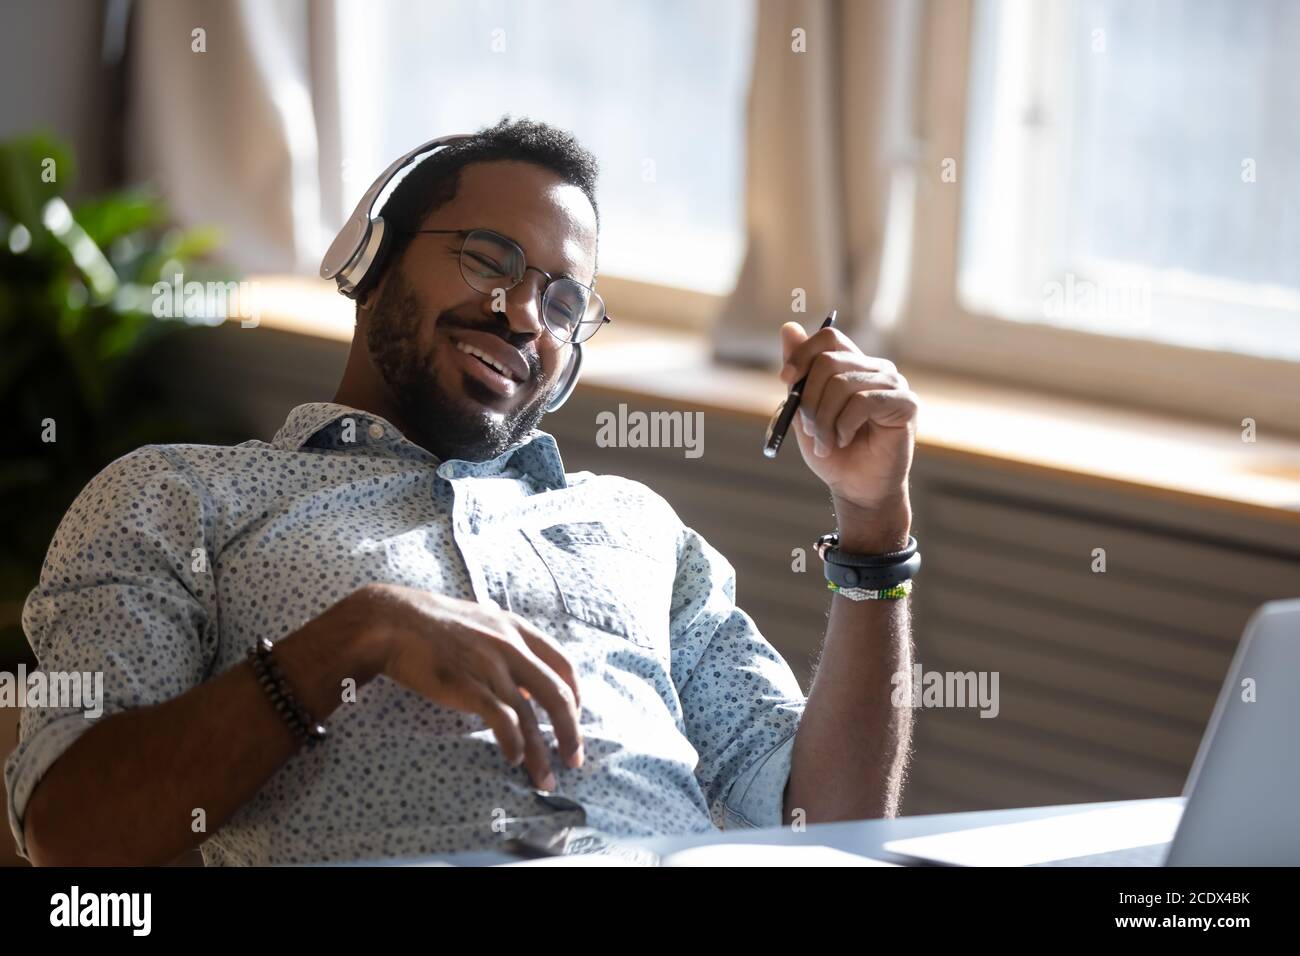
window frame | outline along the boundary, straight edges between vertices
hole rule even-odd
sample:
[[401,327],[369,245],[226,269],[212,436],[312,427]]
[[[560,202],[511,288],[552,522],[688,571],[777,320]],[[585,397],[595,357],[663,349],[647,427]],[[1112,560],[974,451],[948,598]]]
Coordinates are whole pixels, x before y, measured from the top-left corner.
[[[920,52],[922,79],[916,118],[920,155],[908,305],[896,331],[895,348],[900,360],[1131,406],[1140,406],[1220,422],[1240,431],[1244,417],[1254,419],[1262,437],[1270,430],[1300,435],[1300,363],[1018,321],[968,309],[959,301],[958,286],[966,116],[975,0],[927,0]],[[943,162],[950,158],[957,161],[956,183],[944,183],[940,176]]]

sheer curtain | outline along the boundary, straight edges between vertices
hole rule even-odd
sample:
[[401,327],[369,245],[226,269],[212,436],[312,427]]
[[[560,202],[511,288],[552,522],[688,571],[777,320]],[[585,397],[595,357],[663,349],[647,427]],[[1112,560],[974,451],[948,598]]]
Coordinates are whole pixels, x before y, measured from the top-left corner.
[[253,272],[314,272],[327,240],[326,218],[337,222],[338,189],[322,191],[322,164],[337,163],[337,97],[332,75],[333,0],[227,0],[217,3],[194,0],[139,0],[133,10],[129,52],[128,169],[132,179],[150,181],[161,189],[178,221],[188,224],[220,224],[226,239],[221,254],[237,268]]
[[717,358],[749,364],[772,364],[780,357],[778,326],[792,319],[812,328],[833,308],[839,309],[840,323],[866,351],[887,352],[907,283],[917,148],[912,126],[917,44],[922,4],[901,0],[772,0],[761,3],[748,114],[746,185],[747,249],[740,277],[715,329],[714,350]]

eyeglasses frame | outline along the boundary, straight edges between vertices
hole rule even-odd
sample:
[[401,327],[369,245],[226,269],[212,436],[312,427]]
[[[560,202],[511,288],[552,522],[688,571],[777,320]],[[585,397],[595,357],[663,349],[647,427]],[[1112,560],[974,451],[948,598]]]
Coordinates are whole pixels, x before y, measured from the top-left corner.
[[[406,230],[408,235],[423,234],[441,234],[458,235],[462,237],[462,245],[458,255],[463,256],[465,243],[472,233],[487,233],[515,247],[519,252],[524,265],[525,273],[530,270],[535,271],[542,275],[546,280],[539,292],[539,305],[545,301],[546,292],[553,283],[559,279],[566,279],[586,288],[590,293],[600,298],[604,310],[604,301],[594,287],[581,282],[574,277],[564,274],[554,275],[533,265],[528,264],[526,254],[520,244],[506,235],[485,227],[479,227],[472,229],[428,229]],[[572,338],[564,339],[557,335],[546,317],[546,308],[540,308],[540,315],[548,331],[558,340],[565,344],[581,345],[592,338],[600,328],[612,321],[607,311],[603,312],[601,322],[591,334],[579,342],[575,342]],[[462,269],[461,277],[472,290],[484,295],[488,294],[474,288],[465,277]],[[522,277],[511,285],[504,288],[508,291],[522,282]]]

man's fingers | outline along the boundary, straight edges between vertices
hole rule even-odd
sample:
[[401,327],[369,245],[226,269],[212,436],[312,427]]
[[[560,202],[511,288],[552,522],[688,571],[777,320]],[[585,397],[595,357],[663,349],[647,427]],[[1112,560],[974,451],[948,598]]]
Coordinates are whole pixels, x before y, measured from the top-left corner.
[[[782,348],[783,361],[788,364],[792,353],[804,341],[808,338],[808,333],[799,323],[793,321],[783,324],[780,331]],[[793,378],[786,384],[791,384],[798,379]],[[785,379],[785,370],[783,370],[781,378]]]
[[865,422],[871,421],[885,427],[900,427],[916,416],[919,406],[917,395],[909,389],[881,389],[858,392],[851,396],[836,419],[834,429],[840,447],[847,445]]
[[575,705],[580,711],[581,705],[581,696],[577,675],[572,663],[557,644],[547,635],[519,615],[511,615],[519,632],[533,653],[548,665],[573,690]]
[[517,712],[502,701],[497,693],[480,681],[466,674],[463,689],[465,709],[480,716],[493,732],[506,759],[512,766],[518,766],[525,757],[525,744]]
[[840,352],[825,352],[818,355],[811,367],[800,401],[800,413],[806,420],[815,423],[811,437],[820,438],[824,444],[828,442],[828,438],[817,430],[815,425],[818,410],[821,406],[824,394],[830,382],[841,373],[853,373],[861,371],[860,357],[852,353]]
[[807,407],[807,411],[814,421],[814,435],[827,447],[844,447],[848,442],[843,440],[843,430],[836,428],[845,408],[857,395],[879,390],[884,391],[898,389],[901,377],[892,373],[868,371],[854,368],[849,370],[835,373],[826,381],[820,397],[816,404]]
[[545,709],[551,720],[559,750],[570,767],[580,766],[583,756],[582,740],[576,704],[571,689],[546,664],[518,650],[509,661],[514,683],[528,690],[532,698]]
[[544,789],[553,789],[552,769],[549,750],[531,704],[520,692],[515,679],[506,663],[499,658],[495,658],[490,666],[489,682],[491,688],[501,702],[516,714],[523,739],[524,762],[532,779],[537,786]]
[[[781,373],[781,379],[791,385],[810,372],[814,361],[821,352],[850,352],[862,357],[861,351],[851,339],[837,328],[832,327],[818,330],[795,346],[785,358],[785,364]],[[783,346],[785,341],[783,332]]]

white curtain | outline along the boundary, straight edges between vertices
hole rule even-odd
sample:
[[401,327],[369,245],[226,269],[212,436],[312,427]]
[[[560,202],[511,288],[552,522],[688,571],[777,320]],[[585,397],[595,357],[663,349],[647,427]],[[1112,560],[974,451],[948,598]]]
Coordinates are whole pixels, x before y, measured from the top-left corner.
[[225,240],[220,254],[237,268],[251,272],[315,271],[328,238],[325,221],[339,222],[337,176],[321,176],[321,169],[338,168],[337,95],[333,82],[332,1],[326,0],[138,0],[133,13],[129,50],[128,168],[132,179],[154,182],[162,191],[177,221],[187,225],[222,223]]
[[[886,355],[907,282],[917,147],[912,124],[921,5],[917,0],[760,0],[753,76],[748,107],[746,190],[747,249],[740,276],[715,328],[714,351],[718,359],[749,364],[776,364],[780,356],[778,326],[793,319],[813,329],[832,307],[840,311],[838,323],[868,352]],[[795,312],[796,290],[803,290],[806,313]]]

